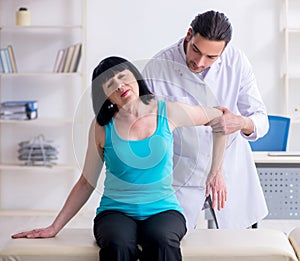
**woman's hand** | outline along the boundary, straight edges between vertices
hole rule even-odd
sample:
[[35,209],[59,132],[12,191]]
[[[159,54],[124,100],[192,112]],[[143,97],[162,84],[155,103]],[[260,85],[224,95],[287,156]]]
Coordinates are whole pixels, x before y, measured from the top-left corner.
[[23,232],[12,235],[13,240],[14,239],[21,238],[48,238],[55,237],[58,232],[51,226],[50,226],[46,228],[35,229],[28,231]]
[[206,196],[208,196],[211,192],[212,198],[212,205],[214,209],[217,204],[218,210],[220,210],[225,207],[225,203],[227,199],[227,191],[225,181],[222,172],[221,168],[220,168],[217,173],[210,173],[207,178],[206,185]]

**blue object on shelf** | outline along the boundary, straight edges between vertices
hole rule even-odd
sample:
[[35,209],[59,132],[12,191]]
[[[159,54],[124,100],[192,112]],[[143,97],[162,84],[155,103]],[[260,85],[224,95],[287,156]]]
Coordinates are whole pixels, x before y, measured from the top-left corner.
[[249,141],[252,151],[286,151],[289,132],[290,126],[290,118],[286,117],[270,115],[268,115],[269,123],[269,130],[265,136],[253,142]]

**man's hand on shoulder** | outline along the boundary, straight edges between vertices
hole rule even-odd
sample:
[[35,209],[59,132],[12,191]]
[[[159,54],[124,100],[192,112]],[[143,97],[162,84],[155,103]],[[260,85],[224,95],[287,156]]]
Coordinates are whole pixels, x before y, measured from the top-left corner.
[[218,106],[216,108],[222,111],[223,115],[214,119],[207,124],[209,127],[210,125],[213,130],[213,132],[217,133],[221,133],[227,135],[241,130],[245,135],[249,135],[254,132],[254,128],[253,123],[251,119],[240,115],[237,115],[232,112],[228,109],[227,108]]

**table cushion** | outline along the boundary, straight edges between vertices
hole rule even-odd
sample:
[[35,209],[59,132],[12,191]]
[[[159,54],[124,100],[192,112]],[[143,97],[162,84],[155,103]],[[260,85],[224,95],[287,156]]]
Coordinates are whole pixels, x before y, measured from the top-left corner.
[[91,229],[63,229],[55,238],[39,239],[11,239],[7,245],[3,249],[0,253],[0,261],[65,261],[98,261],[98,255],[99,249],[95,242],[93,234]]
[[236,261],[245,260],[266,261],[272,260],[273,261],[292,261],[297,260],[295,253],[286,235],[280,231],[268,229],[223,229],[219,230],[209,229],[199,229],[188,234],[182,241],[182,252],[185,261],[207,260],[212,261]]
[[289,233],[289,238],[290,242],[294,249],[299,260],[300,260],[300,227],[298,227],[294,229]]
[[[182,252],[184,261],[194,261],[198,260],[217,261],[246,261],[250,260],[261,261],[266,261],[270,260],[275,261],[296,261],[297,259],[293,249],[286,235],[282,232],[274,230],[261,229],[249,230],[236,229],[222,230],[198,229],[189,233],[182,241]],[[45,239],[11,239],[0,253],[0,261],[54,261],[97,261],[99,248],[95,243],[91,229],[63,229],[55,238]]]

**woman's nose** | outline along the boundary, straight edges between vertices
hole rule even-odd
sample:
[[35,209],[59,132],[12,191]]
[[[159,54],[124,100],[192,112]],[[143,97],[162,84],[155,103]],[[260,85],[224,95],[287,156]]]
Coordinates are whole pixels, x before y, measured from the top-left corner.
[[118,84],[117,90],[123,89],[124,87],[124,83],[122,82]]

